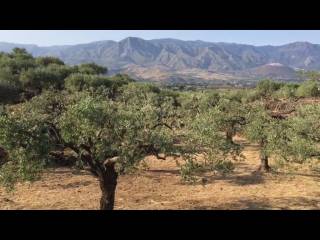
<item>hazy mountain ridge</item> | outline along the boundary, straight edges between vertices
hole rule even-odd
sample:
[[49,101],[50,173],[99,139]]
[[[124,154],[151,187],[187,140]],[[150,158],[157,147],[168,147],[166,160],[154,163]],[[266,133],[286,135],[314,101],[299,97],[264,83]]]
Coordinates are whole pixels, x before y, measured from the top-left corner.
[[[34,55],[39,56],[49,55],[59,57],[69,64],[77,64],[85,62],[93,62],[106,66],[113,72],[125,72],[147,80],[154,79],[161,81],[170,80],[171,76],[180,77],[197,77],[204,80],[218,80],[231,79],[240,80],[243,78],[254,78],[271,77],[271,78],[288,80],[297,78],[295,68],[310,70],[320,70],[320,45],[306,42],[297,42],[279,46],[254,46],[242,44],[226,43],[213,43],[201,41],[185,41],[173,39],[165,39],[145,40],[138,38],[130,37],[118,42],[112,41],[102,41],[85,44],[45,47],[40,47],[36,45],[29,45],[9,43],[0,43],[0,51],[9,51],[15,47],[24,47]],[[275,65],[271,63],[282,64],[280,65]]]

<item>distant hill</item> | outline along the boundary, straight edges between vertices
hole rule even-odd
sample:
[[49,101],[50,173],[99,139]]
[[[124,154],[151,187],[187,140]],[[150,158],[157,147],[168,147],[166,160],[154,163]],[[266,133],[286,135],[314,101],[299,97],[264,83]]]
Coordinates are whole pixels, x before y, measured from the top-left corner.
[[123,72],[137,77],[143,80],[149,80],[162,82],[189,81],[193,79],[212,82],[219,81],[231,81],[235,82],[247,79],[258,79],[268,77],[275,79],[289,81],[298,79],[295,69],[316,70],[320,70],[320,45],[303,42],[297,42],[280,46],[254,46],[241,44],[225,43],[213,43],[201,41],[185,41],[173,39],[167,39],[145,40],[138,38],[130,37],[118,42],[114,41],[102,41],[85,44],[47,47],[41,47],[34,45],[29,45],[9,43],[0,43],[0,51],[9,51],[16,47],[21,47],[25,48],[35,56],[42,56],[46,55],[59,57],[69,64],[77,64],[85,62],[93,62],[108,67],[112,73]]
[[299,77],[298,72],[294,69],[292,68],[279,63],[269,63],[271,64],[267,64],[260,66],[244,70],[238,73],[239,76],[250,78],[260,78],[279,79],[291,81],[290,80],[298,79]]

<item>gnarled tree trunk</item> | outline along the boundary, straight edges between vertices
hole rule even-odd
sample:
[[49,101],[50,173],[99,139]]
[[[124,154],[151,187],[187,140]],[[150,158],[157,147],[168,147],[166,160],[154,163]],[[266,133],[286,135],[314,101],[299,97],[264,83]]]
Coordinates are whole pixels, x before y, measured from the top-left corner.
[[228,129],[226,132],[226,138],[229,143],[233,144],[234,142],[233,141],[233,137],[234,133],[232,129]]
[[95,161],[94,160],[90,153],[89,152],[87,153],[81,154],[81,157],[83,161],[87,163],[90,167],[90,171],[98,178],[101,191],[102,195],[101,194],[100,205],[100,210],[113,210],[114,208],[115,193],[117,184],[118,173],[116,172],[115,165],[115,160],[117,159],[108,159],[103,163]]
[[263,172],[268,172],[270,171],[270,167],[268,161],[268,156],[266,154],[262,153],[260,153],[260,165],[258,169],[258,171]]
[[116,189],[117,183],[118,174],[115,169],[115,163],[109,162],[105,163],[105,168],[102,174],[98,179],[99,179],[100,187],[102,193],[100,201],[100,210],[113,210],[114,208],[115,193]]
[[8,154],[5,149],[0,146],[0,166],[4,164],[7,160],[8,158]]
[[260,154],[260,165],[258,169],[258,171],[263,172],[269,172],[270,170],[268,159],[269,161],[268,156],[264,151],[265,145],[266,147],[267,142],[266,140],[262,140],[260,143],[260,149],[261,147]]

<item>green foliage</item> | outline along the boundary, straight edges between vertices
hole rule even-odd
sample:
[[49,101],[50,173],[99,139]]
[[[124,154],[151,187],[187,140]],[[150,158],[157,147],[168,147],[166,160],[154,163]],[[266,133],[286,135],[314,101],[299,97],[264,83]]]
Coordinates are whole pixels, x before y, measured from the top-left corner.
[[35,62],[37,65],[46,66],[54,64],[57,65],[64,65],[64,62],[58,58],[54,57],[46,56],[48,57],[40,57],[36,58]]
[[94,63],[86,63],[77,66],[77,71],[82,74],[95,75],[103,74],[107,74],[108,70],[107,68],[100,66]]
[[205,104],[201,103],[203,101],[204,95],[204,94],[197,93],[191,92],[193,93],[183,93],[180,95],[180,99],[182,107],[184,114],[185,121],[187,121],[190,119],[192,119],[197,116],[200,112],[202,107],[208,108],[209,107]]
[[96,161],[103,161],[111,157],[116,156],[120,158],[119,163],[124,172],[126,168],[134,166],[137,161],[141,160],[147,152],[144,146],[151,146],[161,152],[166,152],[170,151],[172,143],[172,136],[171,131],[161,125],[154,129],[156,122],[153,122],[154,110],[150,105],[143,106],[138,112],[133,105],[126,105],[120,102],[116,102],[104,99],[100,97],[88,97],[82,99],[78,102],[69,106],[67,110],[64,112],[59,120],[59,125],[63,138],[68,142],[73,142],[76,146],[87,145],[92,146],[91,150]]
[[160,88],[148,83],[129,83],[129,84],[122,86],[120,90],[121,94],[118,99],[124,103],[124,104],[133,106],[138,110],[139,110],[141,106],[146,106],[151,105],[151,101],[156,97],[156,95],[160,93]]
[[81,74],[77,73],[71,75],[65,79],[65,88],[71,92],[79,91],[88,90],[100,93],[105,93],[108,97],[113,98],[117,96],[119,88],[123,85],[124,85],[128,84],[130,80],[126,78],[121,78],[120,76],[110,77],[95,75]]
[[23,169],[32,176],[34,169],[40,170],[35,166],[46,166],[50,161],[50,152],[70,146],[76,153],[81,161],[83,151],[90,151],[94,161],[103,162],[107,159],[115,156],[119,158],[119,169],[123,173],[134,167],[145,155],[152,154],[159,156],[160,153],[169,154],[178,151],[174,144],[173,132],[169,120],[175,96],[172,92],[165,91],[154,96],[144,103],[137,102],[132,104],[127,104],[121,101],[113,101],[101,95],[95,95],[85,91],[79,92],[69,95],[62,93],[47,91],[29,101],[8,109],[7,113],[0,116],[0,143],[10,154],[10,160],[7,166],[1,167],[2,176],[6,176],[9,182],[17,181],[25,179],[24,175],[19,171],[15,171],[15,177],[4,172],[14,169]]
[[260,81],[257,85],[256,89],[258,94],[262,97],[269,97],[276,91],[280,89],[283,85],[284,84],[276,82],[267,79],[267,80]]
[[258,90],[256,89],[245,89],[247,90],[243,90],[243,94],[242,101],[244,104],[248,104],[252,103],[256,101],[259,101],[261,98],[261,96]]
[[[245,115],[246,117],[247,110],[243,105],[242,103],[236,100],[224,99],[223,98],[215,108],[215,113],[213,114],[213,118],[216,123],[215,123],[218,127],[219,130],[225,132],[227,137],[232,138],[236,133],[240,131],[246,120]],[[228,139],[231,140],[233,139]]]
[[217,171],[221,173],[227,173],[233,170],[233,160],[239,160],[243,158],[241,154],[242,147],[231,140],[236,133],[241,131],[242,127],[246,122],[246,109],[242,103],[245,95],[245,91],[230,91],[220,94],[214,91],[186,93],[181,96],[182,113],[185,127],[183,129],[183,138],[182,142],[187,146],[182,155],[186,160],[185,164],[181,168],[182,178],[188,181],[196,178],[194,174],[200,171]]
[[274,149],[273,141],[275,135],[274,128],[276,124],[276,120],[275,120],[265,111],[264,107],[260,105],[256,105],[251,108],[248,112],[247,116],[248,122],[244,129],[244,133],[247,139],[252,142],[258,143],[261,149],[260,150],[262,154],[267,156],[271,154]]
[[309,80],[302,83],[298,88],[296,92],[296,95],[299,97],[315,97],[320,96],[320,88],[319,83],[313,80]]
[[26,90],[31,89],[29,90],[34,90],[40,92],[44,89],[51,89],[49,88],[57,89],[61,89],[63,88],[64,80],[63,76],[61,76],[61,72],[60,72],[56,69],[54,69],[46,67],[41,67],[39,68],[29,69],[26,71],[22,72],[20,76],[20,80],[24,89]]
[[161,89],[151,84],[130,83],[130,84],[123,86],[121,90],[121,94],[119,100],[123,102],[126,106],[130,106],[137,111],[146,110],[146,118],[155,126],[165,126],[171,128],[178,127],[181,121],[180,110],[179,94],[173,91],[169,90]]
[[306,80],[319,81],[320,79],[320,73],[316,71],[303,71],[305,70],[299,72],[299,73],[302,79],[302,80]]
[[319,123],[320,115],[320,105],[307,105],[299,108],[296,115],[288,121],[288,125],[291,130],[293,136],[290,142],[288,142],[290,148],[291,154],[296,161],[304,161],[308,158],[314,157],[320,157],[319,141],[320,143],[320,127]]
[[246,127],[245,132],[247,139],[253,142],[259,143],[261,149],[261,153],[267,156],[273,155],[278,159],[286,161],[284,162],[293,161],[301,163],[313,156],[319,156],[319,150],[318,143],[320,140],[319,124],[320,110],[319,106],[315,105],[307,105],[300,108],[295,116],[282,120],[274,119],[261,107],[256,107],[249,115],[249,123]]
[[221,98],[220,94],[216,91],[210,91],[203,93],[201,97],[200,95],[201,100],[200,101],[200,105],[204,107],[205,108],[215,107],[219,102]]
[[[9,160],[0,170],[1,179],[7,184],[12,183],[13,180],[30,180],[34,178],[38,169],[46,163],[47,159],[47,155],[51,147],[44,116],[39,115],[35,112],[29,110],[28,106],[21,106],[21,107],[7,112],[7,114],[0,115],[0,143],[9,153]],[[7,176],[10,182],[6,182],[5,176]],[[6,173],[7,170],[11,171],[10,173]],[[10,170],[15,169],[14,172]]]
[[14,58],[20,59],[27,60],[33,59],[32,55],[25,50],[27,49],[21,48],[14,48],[12,51],[12,53],[8,54],[9,57]]
[[29,111],[34,113],[34,114],[39,116],[43,116],[43,119],[48,122],[54,122],[58,116],[60,116],[65,109],[68,104],[73,101],[77,101],[77,95],[67,97],[67,93],[66,93],[62,91],[58,91],[48,90],[49,91],[45,91],[40,95],[33,97],[29,102],[25,103],[22,105],[25,109],[25,111]]
[[17,150],[16,154],[12,154],[12,158],[15,158],[15,162],[10,161],[2,166],[1,165],[0,174],[0,183],[9,191],[14,189],[14,186],[17,182],[32,181],[38,180],[40,177],[40,172],[41,172],[43,168],[43,164],[37,161],[29,161],[26,157],[26,155],[24,151],[18,152]]
[[198,171],[199,172],[203,171],[203,166],[195,161],[191,159],[187,159],[185,163],[185,164],[182,165],[180,169],[180,174],[183,181],[187,183],[194,183],[197,179],[195,175]]
[[15,76],[19,75],[22,71],[26,70],[35,66],[35,62],[34,59],[31,54],[27,53],[25,49],[22,49],[17,48],[13,49],[12,53],[6,54],[2,54],[0,58],[0,69],[5,68],[6,68],[10,71],[13,76]]
[[0,67],[0,82],[1,86],[9,86],[14,88],[18,88],[20,87],[19,82],[19,77],[13,73],[12,69],[9,68],[11,67],[4,66],[2,67]]
[[287,98],[292,98],[296,97],[296,93],[297,89],[299,86],[298,84],[284,84],[279,90],[274,93],[274,96],[280,98],[289,99]]
[[[16,48],[10,53],[0,53],[0,89],[1,93],[7,91],[7,94],[3,94],[0,98],[1,102],[16,102],[25,98],[20,96],[28,96],[27,99],[38,94],[47,89],[57,89],[62,90],[64,87],[65,79],[72,74],[91,76],[85,79],[89,79],[85,86],[94,88],[103,85],[109,85],[107,79],[97,78],[96,75],[106,73],[107,69],[96,64],[92,63],[71,67],[64,64],[64,62],[57,58],[53,57],[41,57],[35,58],[24,49],[20,49]],[[123,77],[118,82],[125,81],[126,77]],[[116,76],[117,80],[122,77],[117,76]],[[114,86],[117,85],[113,83],[110,85]]]
[[240,103],[245,100],[245,99],[247,95],[247,91],[240,89],[234,89],[223,93],[222,96],[224,98],[229,100],[230,101],[234,102],[238,102]]
[[185,165],[182,165],[181,170],[182,178],[188,181],[196,179],[195,178],[194,174],[200,171],[217,171],[225,173],[229,172],[233,170],[233,165],[230,159],[235,160],[239,159],[241,151],[241,147],[238,145],[231,142],[227,139],[223,130],[225,130],[224,126],[228,126],[223,117],[224,113],[220,112],[218,107],[214,107],[198,114],[192,120],[190,117],[186,125],[185,137],[183,141],[186,147],[183,152],[183,156],[186,161]]
[[19,94],[21,90],[20,82],[19,81],[19,77],[17,73],[18,72],[18,68],[15,63],[12,59],[5,55],[0,56],[0,103],[8,103],[13,102],[19,98]]

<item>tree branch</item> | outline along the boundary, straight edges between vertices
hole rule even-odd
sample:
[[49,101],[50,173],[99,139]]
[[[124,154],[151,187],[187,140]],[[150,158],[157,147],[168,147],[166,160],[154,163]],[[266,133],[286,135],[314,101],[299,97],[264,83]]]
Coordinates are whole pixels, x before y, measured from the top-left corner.
[[145,145],[144,146],[143,144],[139,146],[140,149],[144,151],[145,154],[148,154],[153,155],[157,157],[157,159],[166,160],[166,156],[164,157],[162,157],[158,154],[160,154],[160,150],[156,148],[153,144]]

